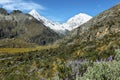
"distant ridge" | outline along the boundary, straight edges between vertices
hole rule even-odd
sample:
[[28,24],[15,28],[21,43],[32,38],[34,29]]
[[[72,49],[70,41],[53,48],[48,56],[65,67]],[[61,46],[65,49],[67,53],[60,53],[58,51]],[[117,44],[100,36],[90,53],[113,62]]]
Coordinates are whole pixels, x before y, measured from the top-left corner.
[[[5,41],[9,41],[10,38],[10,41],[16,39],[17,40],[21,40],[21,42],[24,42],[25,40],[25,43],[35,43],[41,45],[45,45],[51,43],[52,43],[58,39],[60,38],[58,34],[54,31],[51,29],[47,27],[41,22],[37,20],[32,16],[28,14],[25,14],[18,10],[14,10],[10,13],[8,14],[6,10],[4,8],[0,8],[0,40],[2,39],[6,40],[4,39],[8,39]],[[2,44],[0,45],[1,47],[2,45]],[[12,39],[13,37],[14,39]]]

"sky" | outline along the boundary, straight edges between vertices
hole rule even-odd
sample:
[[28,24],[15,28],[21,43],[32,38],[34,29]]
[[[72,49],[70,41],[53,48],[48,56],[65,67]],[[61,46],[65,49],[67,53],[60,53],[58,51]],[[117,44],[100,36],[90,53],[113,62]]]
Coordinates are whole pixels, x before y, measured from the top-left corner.
[[8,10],[9,12],[13,10],[21,10],[23,12],[27,13],[33,9],[37,10],[39,14],[53,21],[56,21],[61,23],[66,21],[71,17],[77,14],[81,13],[85,13],[91,16],[95,16],[101,12],[108,9],[113,6],[119,3],[120,3],[120,0],[0,0],[0,7],[2,7]]

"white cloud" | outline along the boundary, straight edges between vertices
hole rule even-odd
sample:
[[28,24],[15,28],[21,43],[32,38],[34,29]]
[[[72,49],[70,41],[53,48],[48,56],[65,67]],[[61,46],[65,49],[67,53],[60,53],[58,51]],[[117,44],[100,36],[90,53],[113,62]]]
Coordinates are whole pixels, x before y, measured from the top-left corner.
[[15,2],[11,0],[0,0],[0,4],[3,5],[5,4]]
[[30,2],[26,2],[22,0],[13,0],[15,1],[11,0],[0,0],[0,5],[2,5],[2,7],[8,10],[28,10],[26,11],[34,9],[39,10],[44,10],[45,9],[42,5],[32,2],[28,1]]

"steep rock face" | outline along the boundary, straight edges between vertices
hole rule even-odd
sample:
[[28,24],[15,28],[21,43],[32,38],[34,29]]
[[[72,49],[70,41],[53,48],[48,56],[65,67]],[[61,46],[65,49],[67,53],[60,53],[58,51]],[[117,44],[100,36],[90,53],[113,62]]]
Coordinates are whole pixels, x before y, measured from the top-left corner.
[[62,40],[61,39],[61,43],[60,43],[62,47],[62,49],[64,49],[66,48],[65,52],[64,50],[65,53],[67,49],[67,52],[68,53],[75,53],[73,54],[81,53],[82,57],[84,53],[84,56],[94,57],[98,57],[98,58],[102,56],[102,58],[106,57],[107,56],[114,54],[114,53],[116,49],[120,49],[120,36],[119,38],[120,34],[120,4],[117,5],[105,11],[93,18],[91,20],[84,24],[73,30]]
[[43,45],[54,42],[56,40],[59,38],[58,34],[56,33],[52,30],[44,25],[42,25],[44,24],[38,21],[30,15],[29,14],[25,14],[20,11],[13,11],[10,15],[6,15],[0,14],[0,39],[9,38],[16,38],[24,40],[29,42],[33,42],[34,44],[34,42],[38,44]]

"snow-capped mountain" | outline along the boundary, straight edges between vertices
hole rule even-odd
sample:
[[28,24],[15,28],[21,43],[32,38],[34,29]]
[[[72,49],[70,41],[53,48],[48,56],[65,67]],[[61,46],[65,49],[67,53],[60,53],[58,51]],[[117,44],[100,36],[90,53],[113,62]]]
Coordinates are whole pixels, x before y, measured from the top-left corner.
[[81,14],[76,15],[69,19],[66,23],[60,24],[61,23],[51,21],[40,15],[36,10],[33,10],[28,13],[38,20],[43,22],[44,24],[45,25],[50,28],[57,32],[63,34],[67,32],[65,31],[70,31],[75,28],[76,28],[86,22],[92,18],[92,17],[84,13],[79,13]]
[[92,17],[84,13],[79,13],[81,14],[76,15],[71,18],[65,23],[62,24],[62,26],[64,26],[67,30],[71,31],[72,29],[76,28],[81,25],[83,24],[92,18]]
[[49,27],[54,30],[57,31],[62,30],[66,30],[63,28],[59,26],[61,25],[57,22],[54,22],[47,19],[39,14],[36,10],[33,10],[28,13],[38,20],[43,22],[45,26],[46,25],[48,27]]

